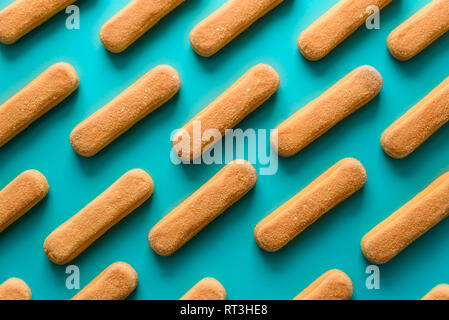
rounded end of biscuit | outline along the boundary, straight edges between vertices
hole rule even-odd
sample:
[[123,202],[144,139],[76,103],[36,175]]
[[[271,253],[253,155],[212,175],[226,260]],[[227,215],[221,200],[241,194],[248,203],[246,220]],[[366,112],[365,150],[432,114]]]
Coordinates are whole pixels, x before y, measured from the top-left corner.
[[360,161],[354,158],[344,158],[338,163],[342,166],[345,166],[345,168],[350,168],[351,172],[357,179],[356,179],[360,184],[362,187],[366,182],[367,178],[367,174],[366,170],[363,165]]
[[200,29],[198,25],[197,26],[193,28],[191,32],[190,31],[189,39],[191,46],[196,53],[201,56],[205,57],[209,57],[213,55],[219,51],[215,47],[215,43],[213,43],[210,39],[210,37],[204,36],[201,31],[201,27]]
[[172,92],[175,93],[179,91],[181,87],[181,79],[176,69],[169,65],[159,65],[152,70],[155,71],[165,74],[169,80],[168,82],[167,80],[167,85],[170,86]]
[[267,82],[270,82],[271,86],[273,89],[273,91],[275,91],[279,88],[280,84],[280,77],[276,70],[271,66],[270,65],[261,63],[262,64],[258,64],[252,68],[252,70],[260,75],[260,77],[267,80]]
[[30,178],[34,183],[36,187],[40,192],[40,197],[41,199],[45,197],[48,194],[49,190],[49,185],[47,180],[45,176],[40,172],[36,170],[32,169],[24,172],[23,175]]
[[61,75],[61,76],[67,84],[72,90],[72,91],[79,87],[79,77],[74,67],[69,64],[65,62],[60,62],[51,66],[48,70],[52,72],[54,72]]
[[264,220],[261,220],[256,226],[254,230],[254,237],[257,244],[262,250],[269,252],[275,252],[281,249],[283,247],[276,242],[268,233],[264,231]]
[[449,300],[449,285],[447,284],[440,284],[435,287],[420,300]]
[[361,243],[361,250],[366,259],[370,262],[377,265],[383,264],[389,261],[391,259],[388,257],[383,256],[381,252],[372,247],[370,243],[370,233],[368,233],[362,238]]
[[113,279],[117,279],[120,283],[121,288],[122,288],[125,295],[123,299],[125,298],[135,290],[138,284],[138,277],[137,273],[133,267],[129,263],[119,261],[119,262],[114,263],[108,267],[108,271],[111,275]]
[[376,95],[382,90],[383,86],[383,78],[379,71],[375,68],[369,65],[364,65],[357,68],[358,71],[363,73],[366,77],[369,82],[370,86],[371,85],[375,95]]
[[30,289],[26,283],[22,280],[18,278],[10,278],[0,285],[2,288],[0,295],[0,300],[32,300],[32,293]]
[[226,167],[230,168],[231,167],[237,169],[239,174],[240,173],[247,178],[247,183],[250,189],[256,184],[258,177],[257,172],[253,165],[249,162],[243,159],[236,159],[228,164]]
[[340,270],[336,269],[329,270],[326,274],[329,278],[335,285],[336,296],[340,299],[343,300],[348,300],[352,297],[353,293],[353,283],[349,276],[344,272]]
[[108,22],[106,22],[101,28],[99,33],[99,37],[101,42],[105,48],[106,49],[112,53],[120,53],[124,51],[128,48],[130,44],[124,43],[118,38],[115,36],[113,32],[110,32]]
[[173,245],[164,241],[164,236],[159,233],[158,229],[158,225],[157,223],[150,231],[148,235],[148,241],[151,248],[154,252],[160,256],[162,256],[166,257],[171,255],[175,253],[177,250]]
[[96,146],[92,146],[87,143],[84,142],[83,135],[81,134],[83,122],[74,128],[70,134],[69,139],[72,148],[78,155],[89,158],[94,156],[100,151]]
[[297,154],[300,150],[295,146],[291,145],[291,144],[288,139],[288,137],[286,140],[282,132],[282,124],[276,128],[275,131],[271,132],[270,137],[270,143],[274,151],[275,150],[279,156],[284,157],[291,157]]
[[46,255],[49,260],[58,265],[63,265],[71,261],[72,259],[63,253],[58,253],[57,250],[54,250],[52,241],[52,236],[53,232],[45,239],[44,243],[43,248]]
[[314,46],[312,42],[308,39],[308,35],[307,35],[306,31],[302,32],[298,38],[297,42],[297,46],[302,55],[308,60],[311,61],[316,61],[320,60],[326,56],[326,53],[323,52],[317,48],[314,48]]
[[146,198],[149,198],[152,194],[154,190],[154,183],[152,178],[151,177],[145,170],[137,168],[138,169],[133,169],[127,172],[125,175],[132,178],[136,180],[136,182],[140,182],[144,185],[146,192]]
[[395,159],[402,159],[408,156],[412,151],[408,150],[399,142],[395,141],[395,140],[391,131],[393,129],[387,128],[389,129],[385,130],[381,136],[381,140],[380,140],[382,148],[386,154]]
[[415,54],[402,46],[399,39],[396,35],[395,31],[393,31],[387,38],[387,46],[389,51],[393,57],[400,61],[407,61],[414,57],[416,55]]
[[208,277],[201,280],[183,296],[180,300],[226,300],[227,296],[226,291],[220,282],[213,278]]

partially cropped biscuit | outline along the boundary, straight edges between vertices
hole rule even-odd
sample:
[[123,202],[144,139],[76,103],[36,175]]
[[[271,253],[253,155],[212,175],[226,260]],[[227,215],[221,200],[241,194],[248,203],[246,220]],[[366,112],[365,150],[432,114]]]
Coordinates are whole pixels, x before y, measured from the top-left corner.
[[79,83],[79,79],[75,70],[71,65],[61,62],[53,65],[46,70],[24,88],[0,106],[0,148],[43,115],[60,103],[74,91],[78,88]]
[[0,42],[7,44],[12,44],[29,32],[40,25],[65,8],[77,0],[15,0],[8,6],[0,11]]
[[32,294],[30,289],[26,283],[20,279],[16,278],[11,278],[3,282],[0,286],[0,300],[32,300]]
[[216,279],[212,278],[205,278],[200,281],[185,294],[180,300],[226,300],[226,292],[223,286]]
[[200,55],[206,57],[212,56],[248,28],[255,22],[282,2],[284,0],[228,0],[224,5],[198,24],[190,33],[190,42],[194,50]]
[[100,31],[100,39],[106,49],[114,53],[119,53],[124,51],[145,33],[160,21],[165,16],[186,0],[132,0],[128,5],[115,15],[103,25]]
[[49,190],[48,182],[43,174],[36,170],[28,170],[18,176],[0,191],[0,232],[4,231],[9,226],[31,209],[47,195]]
[[84,288],[71,299],[74,300],[124,300],[134,291],[138,283],[138,277],[136,271],[128,264],[124,262],[116,262],[108,267],[102,272]]
[[324,14],[305,30],[301,34],[298,39],[297,45],[303,56],[309,60],[314,61],[322,59],[366,22],[366,21],[373,13],[372,8],[374,6],[381,9],[388,5],[393,0],[340,0],[337,4]]
[[434,288],[424,296],[421,300],[449,300],[449,285],[447,284],[440,284]]
[[391,54],[397,59],[403,61],[409,60],[417,55],[443,35],[449,31],[449,2],[446,0],[433,0],[423,8],[391,32],[387,39],[388,48]]
[[328,271],[322,275],[311,284],[298,295],[293,300],[348,300],[352,297],[353,291],[353,285],[351,279],[341,270],[334,269],[329,271]]

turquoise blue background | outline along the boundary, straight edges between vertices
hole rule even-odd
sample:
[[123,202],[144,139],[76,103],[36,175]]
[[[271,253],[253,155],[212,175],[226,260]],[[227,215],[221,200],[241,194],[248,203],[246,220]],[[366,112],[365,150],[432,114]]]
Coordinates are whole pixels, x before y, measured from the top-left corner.
[[[130,299],[177,299],[204,276],[216,277],[224,286],[230,299],[291,299],[321,274],[331,268],[343,269],[354,281],[354,299],[418,299],[439,283],[449,282],[449,223],[445,220],[386,265],[381,266],[381,290],[368,290],[365,286],[367,262],[362,255],[359,244],[362,236],[449,168],[449,128],[444,127],[412,155],[404,160],[393,160],[382,152],[379,141],[382,131],[449,75],[449,39],[446,35],[410,62],[399,62],[390,56],[386,46],[386,38],[393,29],[426,4],[429,0],[396,0],[381,12],[381,30],[360,29],[321,62],[307,62],[296,48],[296,39],[303,30],[338,0],[287,0],[212,58],[203,58],[195,54],[188,41],[189,32],[196,24],[223,4],[225,0],[188,0],[122,54],[111,54],[102,47],[98,34],[102,25],[126,4],[129,0],[80,0],[81,30],[66,30],[64,13],[59,14],[11,46],[0,45],[0,103],[4,102],[54,62],[64,61],[74,65],[81,81],[79,90],[9,143],[0,149],[0,188],[26,169],[41,170],[50,182],[50,193],[46,199],[0,235],[0,283],[13,275],[29,283],[34,299],[70,299],[77,291],[65,288],[65,266],[54,265],[45,256],[41,245],[48,234],[82,208],[130,168],[143,168],[152,175],[156,189],[150,200],[108,232],[71,263],[80,266],[82,288],[109,264],[120,260],[128,262],[137,270],[140,283]],[[272,129],[353,69],[366,63],[376,67],[384,77],[384,88],[379,96],[296,156],[279,160],[278,174],[271,176],[259,176],[257,187],[172,257],[158,257],[149,247],[146,237],[150,228],[217,172],[221,165],[176,166],[170,162],[170,133],[187,122],[252,66],[261,62],[271,64],[280,74],[281,86],[276,95],[241,123],[240,128]],[[266,253],[258,248],[252,235],[256,223],[307,185],[329,167],[343,157],[356,157],[367,167],[368,179],[365,188],[324,216],[285,248],[277,253]],[[182,89],[175,98],[142,121],[98,155],[89,159],[76,155],[69,143],[69,134],[77,124],[117,95],[149,70],[160,64],[170,64],[178,70],[182,80]],[[13,0],[0,0],[0,8],[8,5]]]

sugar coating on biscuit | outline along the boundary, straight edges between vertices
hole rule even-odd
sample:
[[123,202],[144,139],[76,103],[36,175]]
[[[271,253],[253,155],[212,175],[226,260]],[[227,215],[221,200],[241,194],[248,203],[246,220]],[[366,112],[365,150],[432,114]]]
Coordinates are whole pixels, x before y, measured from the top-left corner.
[[244,160],[235,160],[227,165],[205,184],[192,195],[166,216],[150,230],[148,238],[151,248],[158,254],[162,256],[169,256],[178,250],[204,228],[253,188],[257,180],[257,174],[255,168],[248,162]]
[[77,73],[71,65],[62,62],[53,65],[46,70],[28,85],[0,106],[0,148],[4,145],[18,134],[43,115],[58,104],[78,88],[79,80]]
[[449,31],[449,2],[446,0],[433,0],[423,8],[391,32],[387,39],[387,45],[390,52],[396,59],[403,61],[410,60],[430,45],[444,34]]
[[44,250],[48,258],[53,262],[57,264],[64,264],[69,262],[75,258],[107,231],[133,211],[149,198],[153,192],[153,182],[151,178],[144,170],[138,169],[134,169],[126,173],[100,195],[80,211],[52,232],[46,239],[44,245]]
[[256,21],[266,14],[278,5],[284,0],[228,0],[224,5],[198,24],[190,33],[190,42],[194,50],[200,55],[206,57],[212,56],[248,28]]
[[0,300],[32,300],[32,294],[30,289],[26,283],[20,279],[16,278],[11,278],[0,284]]
[[132,0],[129,4],[104,24],[100,31],[100,39],[106,49],[114,53],[119,53],[124,51],[133,43],[156,24],[164,17],[178,6],[186,0]]
[[[247,72],[227,90],[203,110],[176,133],[173,139],[173,147],[178,156],[185,161],[190,161],[199,158],[201,154],[210,148],[216,143],[225,135],[227,129],[231,129],[238,125],[243,119],[260,106],[276,92],[280,84],[280,79],[278,74],[271,66],[264,64],[258,64],[252,68]],[[211,130],[217,131],[221,136],[208,139],[204,136]],[[198,137],[194,136],[195,130],[200,131]]]
[[161,65],[154,68],[105,106],[99,110],[75,127],[70,135],[70,142],[74,150],[79,154],[86,157],[90,157],[95,155],[128,130],[135,124],[160,107],[169,100],[179,91],[181,84],[179,76],[176,70],[170,66],[166,65]]
[[298,39],[298,47],[303,56],[309,60],[314,61],[322,59],[354,32],[365,23],[368,18],[374,13],[369,10],[370,6],[376,6],[381,9],[388,5],[393,0],[341,0],[333,7],[302,32]]
[[378,95],[383,86],[383,80],[381,75],[375,68],[366,65],[357,68],[343,78],[319,97],[301,109],[278,126],[271,136],[271,144],[280,156],[287,157],[293,156],[299,152],[332,128],[338,123],[365,105]]
[[424,296],[421,300],[449,300],[449,285],[447,284],[440,284],[434,288]]
[[449,77],[428,94],[428,95],[385,130],[381,137],[381,143],[382,147],[387,154],[394,158],[399,159],[405,158],[413,152],[435,133],[436,131],[449,121],[449,110],[448,106],[449,96]]
[[180,300],[226,300],[226,292],[224,288],[219,281],[213,278],[205,278],[200,281],[185,294]]
[[449,213],[449,172],[439,177],[430,185],[402,207],[367,233],[363,238],[361,242],[361,248],[364,255],[368,261],[377,264],[382,264],[391,260],[417,239],[441,221],[446,218]]
[[365,169],[361,163],[357,160],[352,158],[346,158],[338,162],[296,195],[268,216],[259,222],[254,231],[255,240],[262,249],[271,252],[278,251],[296,237],[319,218],[341,202],[363,187],[367,178]]
[[27,212],[39,202],[48,194],[49,186],[45,176],[36,170],[28,170],[18,176],[0,191],[0,232],[4,231],[9,226]]
[[8,6],[0,11],[0,42],[7,44],[11,44],[15,42],[23,36],[44,22],[69,5],[75,2],[77,0],[16,0]]
[[84,288],[70,300],[123,300],[129,296],[135,289],[138,283],[138,277],[136,271],[128,264],[124,262],[116,262],[108,267],[102,272]]
[[298,295],[293,300],[348,300],[352,297],[353,291],[353,285],[351,280],[342,270],[333,269],[325,273],[317,279]]

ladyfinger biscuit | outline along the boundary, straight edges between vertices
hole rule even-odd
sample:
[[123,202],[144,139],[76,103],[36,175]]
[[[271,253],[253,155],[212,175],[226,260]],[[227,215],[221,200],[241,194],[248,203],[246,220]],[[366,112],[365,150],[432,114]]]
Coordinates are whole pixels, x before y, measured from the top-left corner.
[[434,288],[421,299],[422,300],[449,300],[449,285],[447,284],[440,284]]
[[223,286],[216,279],[212,278],[204,278],[188,291],[180,300],[226,300],[226,292]]
[[253,166],[245,160],[235,160],[227,165],[197,191],[166,216],[150,230],[148,239],[151,247],[156,253],[162,256],[169,256],[178,250],[204,228],[224,212],[228,208],[241,198],[254,187],[257,179],[257,173]]
[[277,139],[271,139],[272,146],[281,156],[286,157],[293,156],[329,130],[345,118],[372,100],[380,91],[383,85],[383,79],[377,70],[370,66],[361,66],[350,73],[338,82],[319,97],[301,109],[277,127]]
[[393,31],[387,38],[387,43],[390,53],[397,59],[403,61],[409,60],[421,52],[449,30],[449,0],[434,0],[427,5]]
[[193,48],[199,55],[206,57],[212,56],[248,28],[255,22],[282,2],[284,0],[228,0],[224,5],[197,25],[190,33],[190,41]]
[[351,279],[342,271],[334,269],[323,274],[298,295],[293,300],[348,300],[352,297],[353,291],[353,285]]
[[57,264],[64,264],[74,259],[95,241],[116,224],[137,208],[150,197],[153,191],[153,182],[150,176],[144,171],[140,169],[134,169],[126,173],[105,191],[84,208],[55,230],[46,238],[44,245],[44,250],[48,258],[53,262]]
[[[213,102],[203,110],[175,134],[173,141],[173,148],[181,159],[188,161],[193,160],[201,156],[203,152],[214,145],[219,139],[204,139],[203,135],[210,130],[218,130],[224,137],[226,129],[232,129],[247,116],[261,105],[276,92],[280,84],[280,78],[276,71],[270,66],[263,64],[258,64],[252,68]],[[199,138],[195,140],[196,136],[194,133],[196,127],[200,127]]]
[[32,294],[30,289],[25,282],[20,279],[16,278],[11,278],[3,282],[0,286],[0,300],[32,300]]
[[164,17],[178,6],[186,0],[167,0],[163,1],[157,0],[132,0],[129,4],[104,24],[100,31],[100,39],[106,49],[114,53],[119,53],[125,50]]
[[76,1],[77,0],[16,0],[0,12],[0,42],[7,44],[11,44],[15,42],[23,36],[49,19],[57,13]]
[[123,300],[129,296],[135,289],[138,283],[138,277],[136,271],[128,264],[124,262],[117,262],[112,264],[103,271],[85,287],[70,300]]
[[70,141],[73,148],[78,154],[87,157],[92,157],[124,133],[139,121],[158,108],[173,97],[180,90],[180,79],[176,70],[169,66],[165,65],[161,65],[151,70],[131,86],[110,102],[74,128],[70,136]]
[[268,216],[258,223],[254,231],[254,235],[257,243],[263,249],[270,252],[274,252],[279,250],[291,241],[319,218],[341,202],[363,187],[366,181],[366,172],[364,167],[358,160],[351,158],[346,158],[338,162],[315,180],[308,186]]
[[34,80],[10,99],[0,106],[0,148],[18,134],[25,129],[32,123],[58,104],[68,96],[78,87],[79,83],[78,75],[71,65],[65,63],[58,63],[50,67]]
[[305,58],[312,61],[316,61],[322,59],[367,21],[372,14],[369,9],[372,6],[376,6],[381,10],[393,0],[342,0],[333,7],[306,29],[301,34],[298,39],[298,48]]
[[39,172],[35,170],[28,170],[18,176],[4,188],[0,192],[0,232],[4,231],[9,226],[27,212],[39,202],[47,195],[49,188],[46,178]]
[[375,264],[382,264],[388,262],[413,242],[426,232],[449,215],[449,172],[437,179],[425,189],[406,204],[374,228],[364,236],[361,242],[361,249],[367,260]]
[[397,159],[404,158],[413,152],[441,127],[449,120],[449,78],[446,78],[441,84],[436,87],[433,91],[390,126],[389,128],[385,130],[381,137],[381,145],[385,152],[392,157]]

